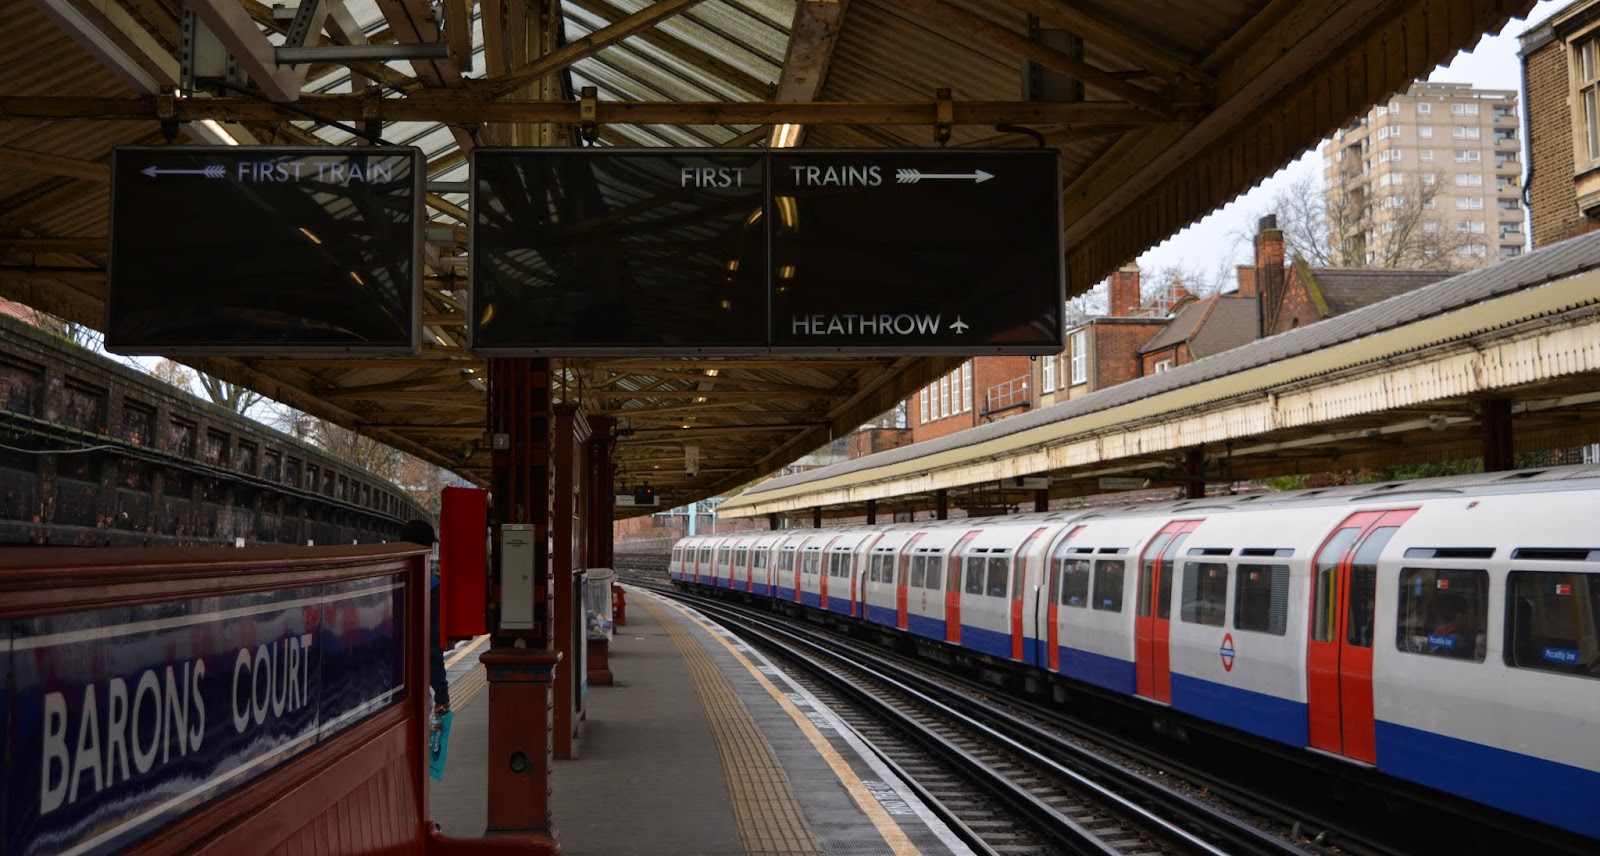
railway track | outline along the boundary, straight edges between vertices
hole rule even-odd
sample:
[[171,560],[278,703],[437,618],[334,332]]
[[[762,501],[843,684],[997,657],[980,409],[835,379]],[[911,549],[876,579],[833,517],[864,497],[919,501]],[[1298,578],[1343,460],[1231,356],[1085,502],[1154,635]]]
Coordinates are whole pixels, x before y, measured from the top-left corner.
[[702,599],[692,599],[693,606],[734,629],[749,642],[776,654],[805,676],[804,683],[923,792],[924,798],[979,852],[1018,854],[1080,853],[1121,854],[1299,854],[1309,852],[1127,766],[1096,757],[1047,730],[865,648],[841,646],[836,640]]

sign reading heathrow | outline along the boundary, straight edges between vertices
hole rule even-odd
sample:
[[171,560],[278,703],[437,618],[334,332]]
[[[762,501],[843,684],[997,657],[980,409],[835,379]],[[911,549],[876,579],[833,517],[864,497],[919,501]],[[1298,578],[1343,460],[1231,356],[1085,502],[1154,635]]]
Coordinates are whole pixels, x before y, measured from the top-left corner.
[[289,356],[332,353],[399,354],[418,351],[424,181],[421,151],[415,148],[123,147],[114,151],[106,347],[124,354],[224,354]]
[[613,353],[1046,354],[1061,348],[1063,292],[1059,174],[1054,151],[792,151],[770,152],[479,149],[474,152],[472,348],[487,355],[576,355]]

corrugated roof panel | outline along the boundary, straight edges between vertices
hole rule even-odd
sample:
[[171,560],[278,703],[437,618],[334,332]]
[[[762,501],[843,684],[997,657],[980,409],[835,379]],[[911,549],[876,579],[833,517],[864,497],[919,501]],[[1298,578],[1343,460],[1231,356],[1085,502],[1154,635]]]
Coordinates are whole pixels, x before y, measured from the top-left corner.
[[[1117,407],[1128,403],[1363,338],[1376,333],[1429,318],[1505,294],[1573,276],[1600,267],[1600,233],[1591,233],[1488,267],[1482,268],[1321,322],[1263,339],[1189,364],[996,422],[928,441],[793,475],[768,480],[745,491],[748,496],[924,457]],[[1505,318],[1506,326],[1526,319]]]

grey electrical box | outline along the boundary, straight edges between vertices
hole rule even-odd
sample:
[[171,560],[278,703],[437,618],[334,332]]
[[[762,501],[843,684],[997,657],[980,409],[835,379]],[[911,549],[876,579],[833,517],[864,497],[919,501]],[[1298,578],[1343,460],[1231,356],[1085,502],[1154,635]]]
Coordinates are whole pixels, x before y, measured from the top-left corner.
[[534,599],[535,551],[535,527],[530,524],[504,524],[501,528],[501,596],[499,630],[532,630],[535,626]]

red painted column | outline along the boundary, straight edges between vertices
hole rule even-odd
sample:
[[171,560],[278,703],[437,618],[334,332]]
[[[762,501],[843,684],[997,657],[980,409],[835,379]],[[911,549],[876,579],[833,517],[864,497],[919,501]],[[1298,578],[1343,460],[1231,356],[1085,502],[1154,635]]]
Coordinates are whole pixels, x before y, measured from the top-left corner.
[[[491,649],[482,655],[489,686],[489,755],[487,767],[487,836],[546,842],[556,847],[550,808],[552,703],[553,680],[560,654],[551,649],[550,511],[552,503],[550,365],[546,358],[496,358],[488,360],[488,425],[492,440],[493,577],[491,587]],[[502,616],[524,612],[529,604],[507,604],[502,563],[505,558],[503,525],[532,525],[532,627],[504,628]]]
[[1204,448],[1197,446],[1186,450],[1185,457],[1185,497],[1191,499],[1204,498],[1206,489],[1205,462]]
[[1514,450],[1510,399],[1501,398],[1483,399],[1481,413],[1481,428],[1483,468],[1486,473],[1514,469]]
[[557,665],[562,658],[558,651],[506,649],[492,649],[479,656],[486,669],[489,687],[488,805],[487,836],[542,840],[555,838],[550,808],[553,716],[552,689]]
[[588,478],[587,451],[591,430],[583,413],[576,405],[563,404],[556,407],[552,465],[555,489],[551,515],[552,629],[553,648],[562,655],[555,671],[554,698],[554,756],[559,759],[578,758],[583,701],[582,685],[587,676],[584,653],[588,645],[582,587],[587,563],[588,534],[585,494]]
[[[611,455],[614,447],[613,433],[616,421],[614,417],[592,416],[588,419],[593,432],[589,441],[588,458],[588,553],[590,567],[613,569],[614,467]],[[615,677],[609,668],[609,639],[590,639],[587,643],[587,678],[590,686],[611,686]],[[612,610],[613,625],[622,625],[613,605],[621,592],[613,584],[613,593],[607,604]]]

